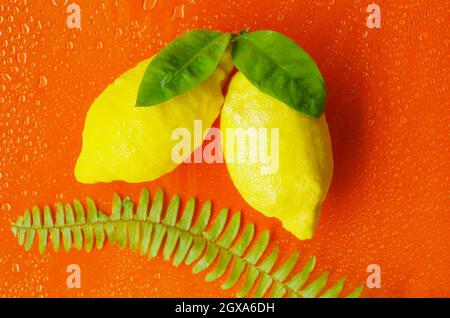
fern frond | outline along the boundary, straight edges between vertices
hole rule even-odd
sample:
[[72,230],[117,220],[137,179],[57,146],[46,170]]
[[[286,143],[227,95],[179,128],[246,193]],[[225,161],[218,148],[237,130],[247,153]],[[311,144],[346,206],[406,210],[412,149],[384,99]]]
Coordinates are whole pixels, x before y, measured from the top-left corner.
[[[222,285],[222,289],[230,289],[242,281],[242,286],[236,296],[271,297],[338,297],[344,286],[344,278],[327,290],[323,291],[328,279],[328,272],[307,284],[315,265],[315,257],[311,258],[298,273],[293,272],[298,262],[297,251],[283,263],[279,264],[278,247],[269,250],[270,233],[266,231],[255,237],[255,226],[251,223],[243,227],[241,213],[237,212],[230,216],[228,209],[222,209],[215,218],[211,219],[211,201],[206,201],[194,223],[196,203],[194,198],[189,199],[185,205],[184,211],[180,213],[180,198],[177,194],[172,198],[164,212],[164,195],[161,189],[157,190],[152,201],[148,189],[143,188],[137,207],[128,197],[123,199],[115,193],[112,203],[112,212],[110,216],[98,210],[92,198],[86,198],[86,209],[79,200],[74,200],[73,204],[56,203],[54,218],[49,207],[45,206],[42,212],[38,206],[26,211],[12,226],[12,232],[17,238],[19,244],[30,250],[34,241],[38,240],[39,252],[44,253],[50,242],[56,252],[60,249],[61,242],[66,251],[74,247],[78,250],[84,249],[89,253],[95,245],[98,250],[103,247],[107,239],[122,249],[129,245],[131,250],[137,251],[151,259],[161,253],[165,260],[171,260],[175,267],[183,263],[194,265],[191,270],[194,274],[209,270],[205,277],[206,282],[214,281],[229,273]],[[362,286],[352,292],[346,297],[359,297],[362,291]]]

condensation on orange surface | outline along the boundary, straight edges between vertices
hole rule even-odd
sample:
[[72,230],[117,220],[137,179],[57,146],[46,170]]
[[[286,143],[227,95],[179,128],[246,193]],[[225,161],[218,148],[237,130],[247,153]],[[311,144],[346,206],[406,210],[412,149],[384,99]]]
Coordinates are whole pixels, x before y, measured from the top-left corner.
[[[139,61],[152,55],[177,35],[194,28],[209,28],[236,32],[244,28],[277,30],[293,38],[317,61],[326,81],[328,92],[326,112],[332,136],[335,161],[335,174],[317,234],[311,241],[301,242],[283,229],[278,221],[266,218],[246,204],[232,185],[224,165],[184,164],[158,181],[144,184],[153,190],[161,186],[171,195],[178,193],[184,198],[195,196],[201,201],[211,199],[216,209],[224,207],[243,211],[245,222],[253,221],[259,230],[268,228],[273,232],[274,244],[281,244],[283,259],[298,248],[303,263],[311,254],[317,257],[317,275],[329,270],[331,282],[347,276],[346,292],[366,281],[368,264],[380,264],[382,272],[381,289],[365,289],[364,297],[395,297],[450,296],[450,260],[448,192],[448,164],[449,81],[450,77],[448,31],[450,27],[446,1],[375,1],[381,6],[382,20],[381,29],[368,29],[366,25],[368,1],[340,1],[258,0],[252,1],[168,0],[153,2],[144,10],[142,1],[75,1],[81,6],[82,30],[68,29],[66,25],[66,8],[73,0],[1,0],[0,5],[0,133],[1,137],[0,154],[0,296],[113,296],[220,297],[233,296],[235,291],[221,291],[221,282],[203,283],[203,275],[193,276],[189,266],[174,267],[160,258],[150,261],[134,253],[108,245],[101,251],[38,254],[36,246],[28,254],[19,246],[10,231],[10,225],[27,207],[91,196],[108,212],[113,191],[136,199],[143,184],[116,183],[91,185],[79,185],[73,177],[73,169],[80,147],[85,114],[93,100],[116,77]],[[80,265],[82,272],[82,289],[67,289],[66,284],[66,266],[73,263]]]

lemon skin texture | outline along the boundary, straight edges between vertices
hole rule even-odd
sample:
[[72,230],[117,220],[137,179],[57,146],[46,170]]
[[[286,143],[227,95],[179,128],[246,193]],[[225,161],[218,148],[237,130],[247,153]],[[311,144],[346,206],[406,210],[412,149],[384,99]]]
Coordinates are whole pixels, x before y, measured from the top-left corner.
[[[333,173],[333,163],[331,142],[327,123],[324,115],[319,119],[315,119],[293,109],[272,97],[261,92],[246,79],[244,74],[237,72],[231,81],[221,114],[221,130],[224,136],[223,145],[227,167],[234,185],[249,205],[267,216],[279,218],[285,228],[300,239],[310,239],[314,234],[320,215],[322,203],[327,193]],[[246,161],[237,162],[235,154],[238,150],[236,144],[227,146],[227,128],[253,128],[268,128],[268,147],[270,151],[272,139],[271,128],[279,128],[279,147],[278,170],[269,172],[261,173],[261,166],[267,163]],[[235,147],[232,159],[229,147]]]
[[[178,128],[186,128],[193,137],[194,120],[202,120],[203,128],[210,127],[218,116],[224,100],[222,88],[232,68],[231,56],[228,49],[222,60],[210,78],[197,87],[159,105],[144,107],[135,107],[136,98],[140,82],[148,65],[152,58],[143,61],[123,74],[104,90],[92,104],[87,114],[83,134],[83,142],[82,149],[75,167],[75,178],[82,183],[109,182],[119,180],[134,183],[154,180],[174,170],[180,162],[174,162],[171,155],[172,149],[180,140],[171,140],[172,132]],[[191,147],[192,151],[201,145],[191,137]],[[184,159],[190,156],[188,152]]]

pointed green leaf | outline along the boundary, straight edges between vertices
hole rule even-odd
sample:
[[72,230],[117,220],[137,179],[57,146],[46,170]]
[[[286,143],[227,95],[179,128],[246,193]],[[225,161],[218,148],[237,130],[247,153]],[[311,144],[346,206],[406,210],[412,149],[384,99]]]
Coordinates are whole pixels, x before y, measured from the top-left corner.
[[256,298],[262,298],[265,294],[272,284],[273,280],[267,273],[262,273],[260,277],[259,284],[258,282],[257,288],[253,296]]
[[131,200],[127,199],[129,200],[124,201],[124,205],[123,220],[126,225],[126,230],[128,234],[128,238],[130,246],[131,251],[136,251],[139,241],[139,231],[140,227],[139,223],[133,221],[133,218],[134,204]]
[[298,291],[303,285],[307,280],[315,265],[315,257],[313,256],[299,273],[294,276],[293,278],[288,281],[286,285],[291,289],[295,291]]
[[299,253],[297,251],[273,274],[274,279],[275,279],[280,282],[284,282],[284,281],[288,276],[291,272],[297,262]]
[[206,246],[206,241],[200,238],[194,237],[194,241],[192,247],[189,252],[184,262],[188,265],[192,264],[192,263],[200,257],[204,250]]
[[194,274],[201,272],[208,268],[209,268],[216,258],[219,252],[219,249],[217,245],[214,245],[210,243],[207,244],[207,249],[205,254],[195,265],[192,270]]
[[155,194],[155,196],[149,213],[148,220],[154,223],[158,223],[160,222],[163,205],[164,195],[162,190],[158,189]]
[[23,219],[23,224],[24,230],[21,234],[23,235],[21,236],[19,236],[19,244],[22,245],[24,244],[26,237],[27,236],[28,236],[29,229],[31,226],[31,212],[27,209],[24,214]]
[[161,247],[162,242],[166,233],[166,228],[159,224],[155,224],[157,225],[154,225],[152,237],[150,246],[150,250],[147,257],[151,258],[156,257]]
[[358,288],[353,291],[348,295],[344,298],[359,298],[362,293],[363,289],[363,285],[360,285]]
[[88,208],[88,212],[87,219],[88,224],[85,224],[82,228],[84,234],[85,240],[85,250],[89,253],[92,249],[94,244],[94,240],[95,234],[94,232],[95,224],[97,220],[97,213],[95,204],[92,199],[88,198],[86,200]]
[[163,220],[162,219],[162,223],[170,226],[174,226],[176,222],[180,203],[180,198],[178,195],[174,195],[171,200],[167,209],[166,214]]
[[147,254],[149,247],[152,234],[153,225],[151,223],[147,222],[144,222],[142,228],[142,236],[140,242],[140,251],[141,255],[143,255]]
[[211,215],[211,201],[206,201],[203,206],[200,214],[197,220],[195,225],[191,228],[191,232],[195,235],[201,235],[206,228],[208,226]]
[[50,207],[46,205],[44,208],[44,226],[49,229],[50,235],[50,239],[52,243],[53,249],[58,252],[60,245],[60,232],[59,228],[55,227],[53,222],[53,218],[51,212]]
[[36,230],[38,235],[39,245],[39,251],[42,255],[45,251],[47,246],[48,234],[48,229],[42,227],[41,218],[41,213],[40,209],[36,206],[34,206],[33,209],[33,217],[34,221],[33,222],[33,227],[37,229]]
[[316,297],[325,285],[327,281],[328,275],[328,273],[326,272],[318,278],[312,282],[304,289],[299,292],[304,298],[312,298]]
[[241,212],[236,212],[233,216],[230,222],[222,236],[217,243],[218,245],[224,247],[222,248],[228,249],[231,245],[237,236],[239,232],[240,226],[241,216]]
[[178,241],[180,235],[180,231],[174,228],[168,228],[167,231],[166,241],[164,246],[163,253],[163,257],[165,260],[169,260],[175,248]]
[[283,298],[286,293],[286,288],[281,284],[277,282],[276,281],[273,285],[273,287],[272,291],[270,295],[270,298]]
[[224,274],[228,267],[232,258],[232,254],[225,250],[220,250],[219,260],[218,261],[216,266],[213,271],[209,272],[205,279],[206,282],[210,282],[215,280],[219,278]]
[[230,40],[230,34],[221,34],[220,32],[207,30],[194,30],[184,34],[173,41],[160,51],[150,63],[146,70],[139,87],[136,104],[138,106],[148,106],[160,104],[176,96],[193,89],[209,78],[217,67],[227,47]]
[[73,236],[73,241],[75,246],[77,250],[81,250],[83,245],[83,237],[81,232],[81,228],[79,226],[75,226],[75,221],[74,212],[72,207],[69,203],[65,205],[66,219],[66,225],[72,230]]
[[105,237],[104,233],[106,232],[106,235],[111,243],[115,243],[116,241],[116,237],[115,232],[114,225],[111,221],[110,223],[109,217],[105,214],[99,211],[98,210],[98,215],[97,217],[99,222],[102,222],[99,224],[103,224],[103,227],[97,226],[96,227],[97,234],[99,235],[100,240],[97,241],[97,245],[98,249],[100,245],[102,247],[105,241]]
[[211,227],[209,230],[203,233],[203,236],[207,239],[211,241],[216,241],[222,232],[224,228],[227,219],[228,213],[228,209],[225,208],[220,211],[219,215],[215,218]]
[[112,207],[111,221],[118,221],[121,219],[122,201],[120,197],[120,196],[115,193],[113,196]]
[[189,233],[182,232],[180,235],[180,239],[179,243],[178,248],[173,259],[173,262],[174,266],[178,267],[183,261],[188,253],[193,241],[193,237],[188,234]]
[[246,267],[246,265],[245,261],[234,256],[233,260],[233,264],[231,272],[229,276],[222,286],[220,287],[223,289],[228,289],[233,287],[238,281]]
[[136,216],[136,220],[140,220],[139,221],[148,219],[147,218],[148,206],[150,198],[150,194],[148,189],[144,187],[141,192],[137,209]]
[[235,65],[251,83],[264,93],[277,99],[294,109],[312,117],[319,118],[324,111],[326,92],[323,78],[314,60],[299,46],[291,39],[279,33],[272,31],[263,30],[239,35],[235,40],[232,53],[233,61]]
[[268,255],[264,261],[263,261],[259,267],[262,272],[268,273],[272,270],[273,266],[277,260],[278,258],[278,247],[275,247],[269,256]]
[[253,239],[255,230],[254,224],[250,223],[245,227],[243,234],[242,235],[236,243],[231,249],[232,253],[233,253],[239,256],[242,256],[247,249],[248,247],[251,243]]
[[247,272],[246,278],[243,287],[236,295],[240,298],[244,297],[250,292],[254,285],[259,275],[259,273],[256,267],[250,267],[249,265]]
[[269,241],[270,235],[269,231],[264,231],[258,238],[257,242],[249,252],[245,258],[248,262],[252,264],[256,264],[267,248]]
[[191,226],[194,214],[195,206],[195,198],[190,198],[186,204],[183,214],[179,222],[177,223],[177,227],[184,230],[188,230]]
[[336,298],[342,290],[345,282],[345,278],[340,280],[335,284],[335,285],[330,288],[319,297],[321,298]]
[[[24,244],[26,231],[24,227],[24,223],[25,216],[20,216],[16,224],[14,225],[18,226],[18,230],[17,234],[18,238],[18,243],[21,247]],[[25,215],[27,214],[25,211]]]

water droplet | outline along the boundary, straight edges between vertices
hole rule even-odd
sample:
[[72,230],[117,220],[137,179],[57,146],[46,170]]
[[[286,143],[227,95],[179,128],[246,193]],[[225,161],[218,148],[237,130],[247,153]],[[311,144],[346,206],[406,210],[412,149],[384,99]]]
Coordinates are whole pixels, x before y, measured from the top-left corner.
[[56,7],[62,6],[66,6],[66,5],[68,2],[68,0],[51,0],[52,4]]
[[419,36],[419,39],[422,41],[427,40],[429,38],[429,34],[425,32],[423,34],[422,32]]
[[98,49],[102,49],[103,47],[103,42],[102,41],[98,41],[96,45],[97,50]]
[[72,49],[74,46],[72,41],[68,41],[66,44],[67,49]]
[[25,23],[24,22],[21,26],[21,30],[23,34],[28,34],[30,31],[30,27]]
[[17,53],[16,57],[18,62],[21,63],[26,63],[27,59],[27,54],[24,52],[20,52],[18,53]]
[[8,203],[3,203],[1,206],[2,210],[6,211],[10,211],[11,209],[11,205]]
[[184,9],[184,5],[179,5],[174,8],[173,13],[171,19],[173,21],[177,19],[179,19],[184,18],[185,14]]
[[39,80],[38,87],[41,88],[45,87],[46,86],[48,82],[47,78],[43,75],[42,74],[39,78]]
[[19,272],[20,270],[20,265],[16,263],[12,265],[12,272]]
[[6,73],[2,73],[4,74],[1,74],[1,78],[5,81],[11,81],[12,79],[10,75]]
[[156,5],[158,1],[159,0],[143,0],[143,9],[147,11],[150,10],[152,10]]
[[277,17],[277,21],[280,22],[284,20],[285,16],[284,15],[280,13]]
[[118,37],[122,36],[123,32],[124,31],[120,28],[117,28],[116,31],[116,37]]

